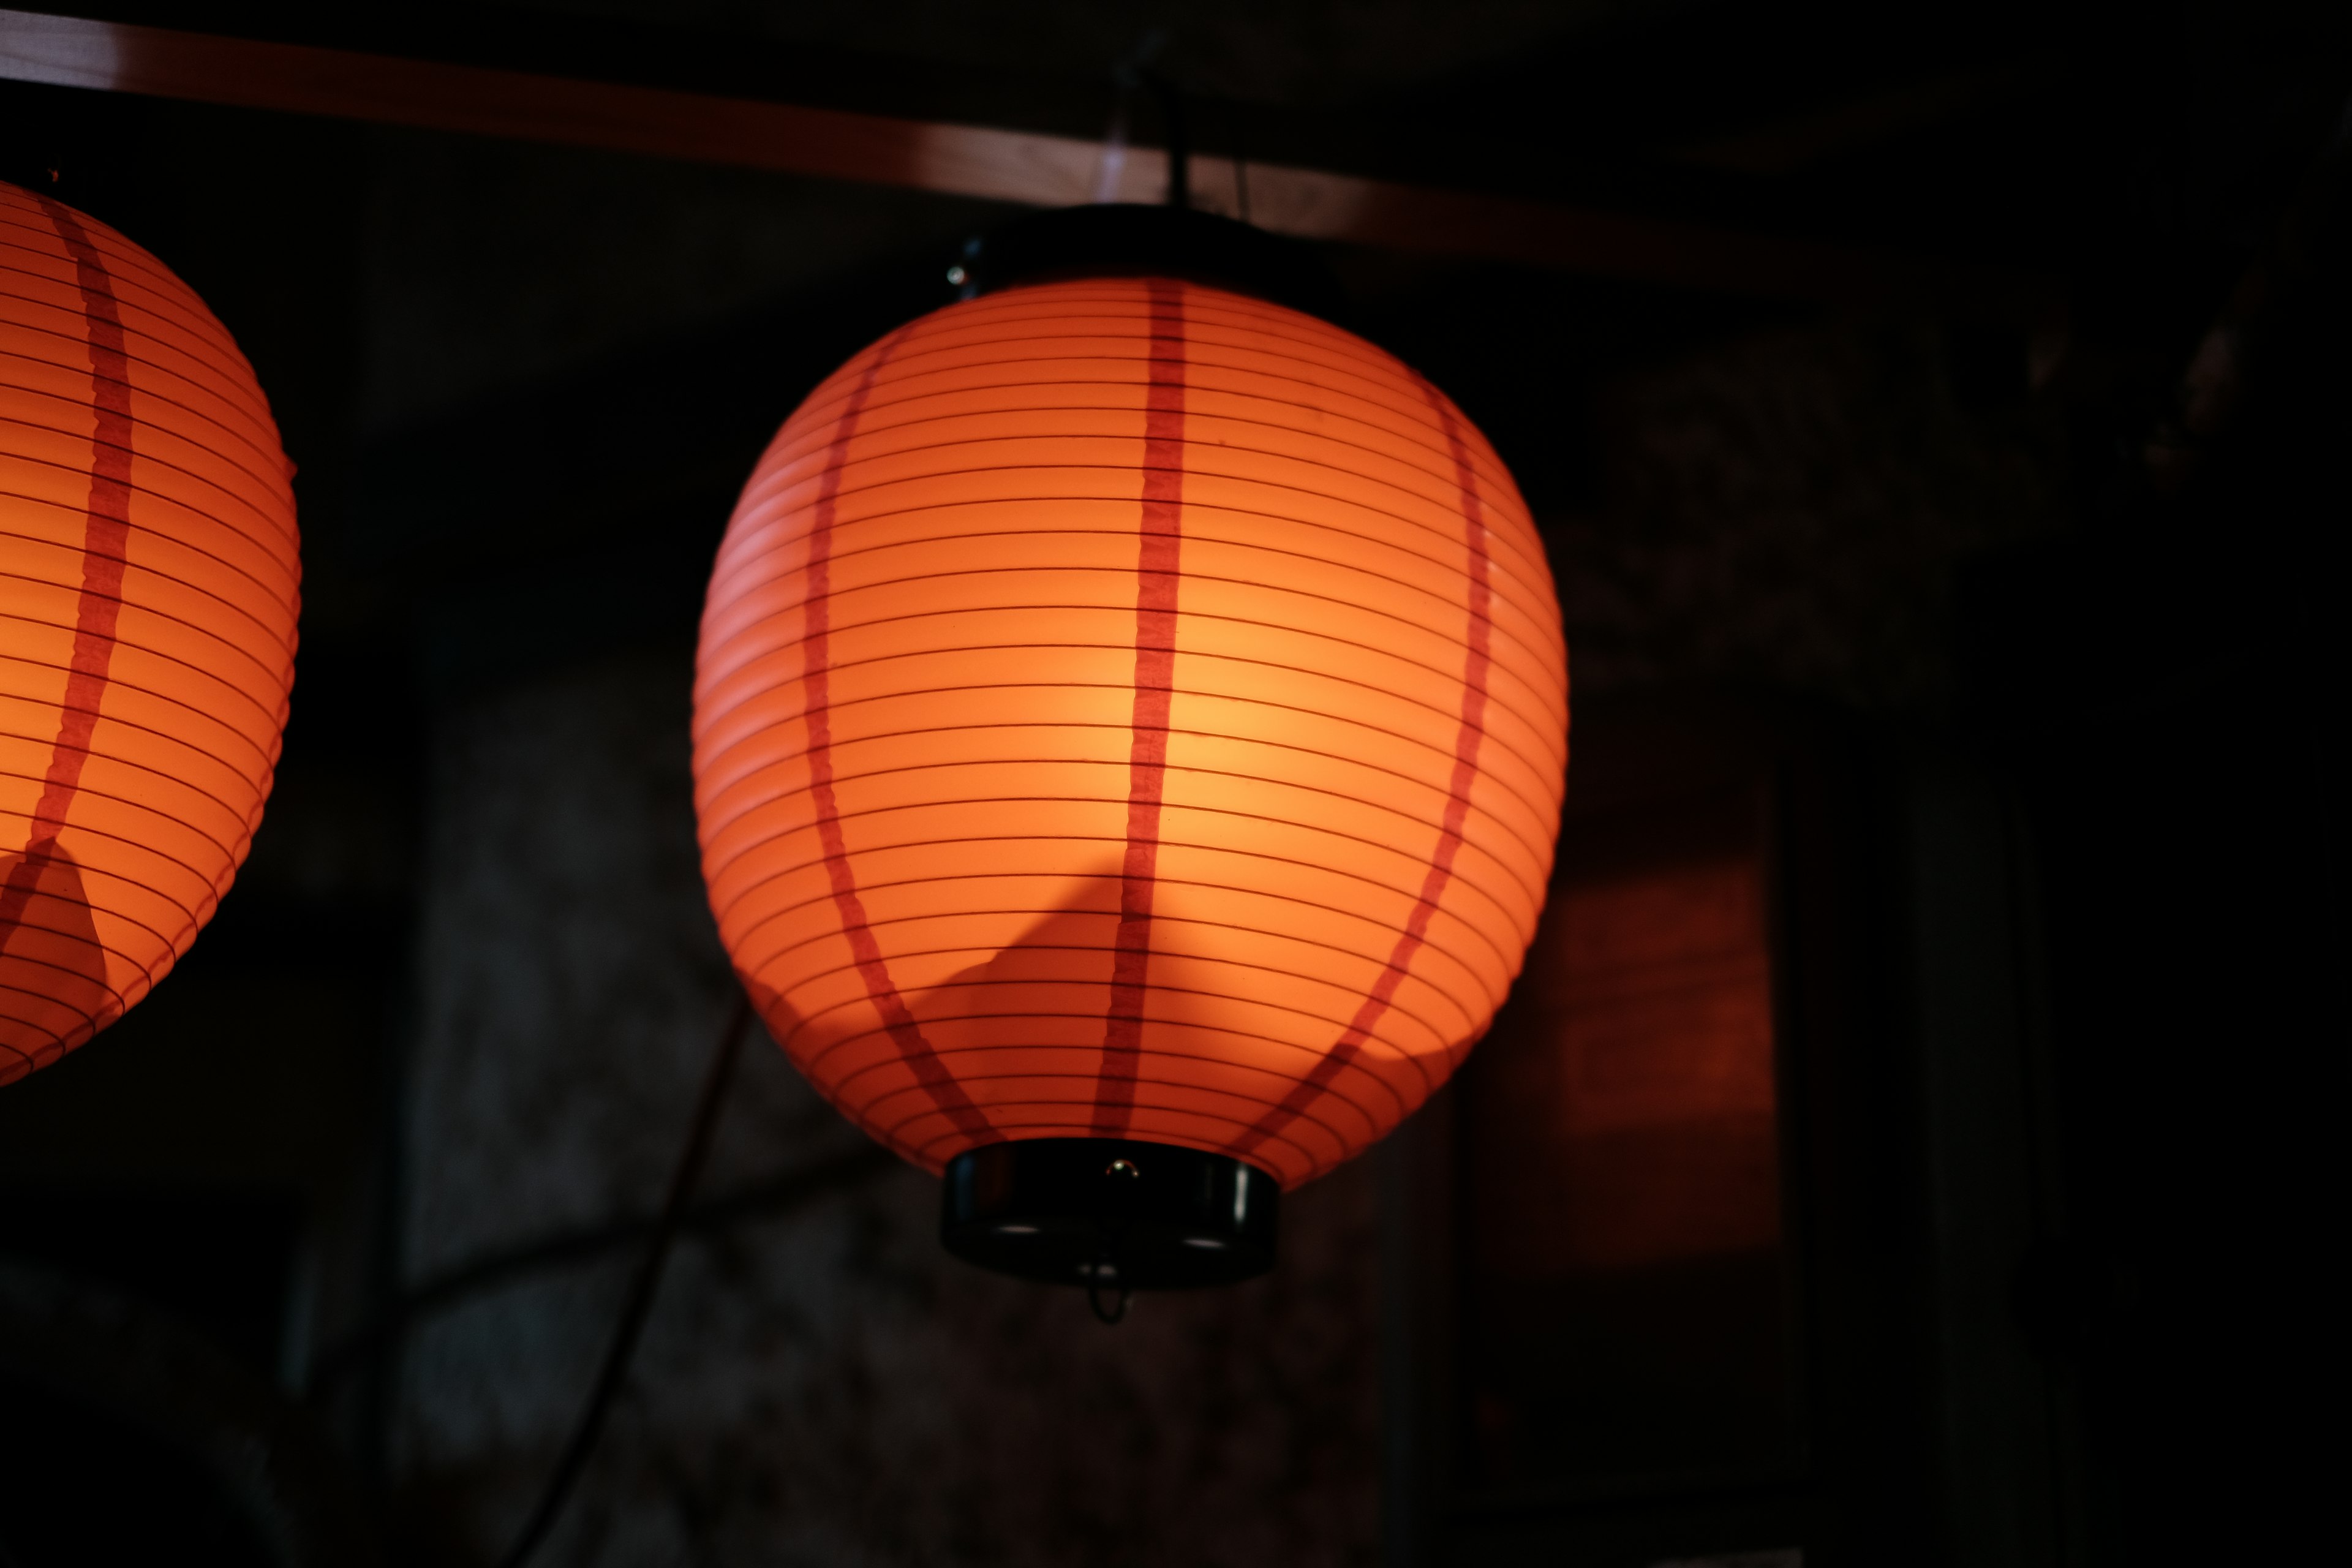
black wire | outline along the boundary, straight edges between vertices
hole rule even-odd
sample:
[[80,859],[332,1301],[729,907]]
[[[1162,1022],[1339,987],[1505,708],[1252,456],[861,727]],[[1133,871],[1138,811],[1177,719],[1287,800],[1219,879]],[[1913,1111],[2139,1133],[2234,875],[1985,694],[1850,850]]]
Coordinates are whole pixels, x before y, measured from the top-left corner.
[[590,1397],[559,1463],[526,1524],[501,1562],[501,1568],[521,1568],[548,1534],[593,1451],[623,1382],[656,1296],[662,1271],[695,1185],[706,1162],[729,1080],[752,1017],[748,996],[740,996],[706,1075],[685,1145],[672,1176],[665,1203]]
[[1173,83],[1158,72],[1145,68],[1137,72],[1138,79],[1156,94],[1161,107],[1168,170],[1166,205],[1178,209],[1191,206],[1189,134],[1182,96]]
[[1182,95],[1171,80],[1151,67],[1169,39],[1166,27],[1154,27],[1146,31],[1128,56],[1114,68],[1113,76],[1120,89],[1113,121],[1113,142],[1124,143],[1128,93],[1139,84],[1156,96],[1162,116],[1168,169],[1166,205],[1181,209],[1191,205],[1189,137]]
[[[589,1263],[617,1248],[640,1246],[660,1227],[659,1214],[647,1214],[551,1235],[473,1258],[418,1285],[370,1323],[320,1353],[309,1376],[309,1397],[315,1402],[328,1397],[341,1383],[383,1352],[424,1320],[454,1308],[481,1293],[499,1289],[539,1273]],[[772,1215],[900,1164],[896,1155],[877,1144],[863,1143],[857,1148],[693,1203],[677,1222],[678,1235],[697,1235]]]

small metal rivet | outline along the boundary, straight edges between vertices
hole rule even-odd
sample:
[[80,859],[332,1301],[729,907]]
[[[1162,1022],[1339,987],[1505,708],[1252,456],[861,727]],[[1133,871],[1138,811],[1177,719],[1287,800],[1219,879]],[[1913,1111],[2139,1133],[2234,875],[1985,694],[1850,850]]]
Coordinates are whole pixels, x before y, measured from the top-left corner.
[[1106,1176],[1115,1175],[1139,1179],[1140,1172],[1137,1166],[1125,1159],[1116,1159],[1109,1163],[1105,1172]]

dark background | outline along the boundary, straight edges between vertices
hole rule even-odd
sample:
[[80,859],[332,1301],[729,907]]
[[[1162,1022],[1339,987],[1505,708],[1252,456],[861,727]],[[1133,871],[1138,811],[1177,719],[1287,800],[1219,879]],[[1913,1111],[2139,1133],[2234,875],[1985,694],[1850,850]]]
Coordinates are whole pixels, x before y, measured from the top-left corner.
[[[1459,1462],[1456,1214],[1442,1200],[1475,1118],[1448,1100],[1371,1163],[1298,1195],[1276,1278],[1097,1331],[1075,1300],[973,1275],[935,1254],[927,1182],[871,1161],[766,1051],[747,1079],[711,1182],[739,1200],[689,1242],[607,1447],[551,1563],[1648,1563],[1801,1547],[1809,1563],[2248,1563],[2321,1550],[2341,1362],[2332,1270],[2344,1103],[2342,550],[2352,503],[2346,13],[2329,5],[1461,4],[545,5],[530,7],[110,6],[110,18],[1094,137],[1112,113],[1115,68],[1154,32],[1201,150],[2005,267],[2048,280],[2055,311],[1806,300],[1328,247],[1358,328],[1446,386],[1511,463],[1555,552],[1578,688],[1578,795],[1685,732],[1741,751],[1775,782],[1783,1096],[1801,1409],[1783,1457],[1755,1471],[1482,1489]],[[169,985],[95,1045],[0,1096],[0,1543],[26,1568],[115,1560],[490,1562],[552,1460],[618,1301],[629,1220],[652,1207],[729,988],[696,881],[684,740],[693,631],[708,565],[741,475],[807,387],[873,336],[945,299],[956,246],[1010,209],[926,194],[13,83],[0,84],[0,175],[48,189],[153,249],[203,294],[251,356],[299,465],[306,572],[299,678],[277,792],[238,888]],[[555,1236],[577,1244],[385,1333],[407,1291]],[[224,1432],[285,1455],[277,1492],[239,1479]],[[2190,374],[2215,342],[2232,352],[2226,384]]]

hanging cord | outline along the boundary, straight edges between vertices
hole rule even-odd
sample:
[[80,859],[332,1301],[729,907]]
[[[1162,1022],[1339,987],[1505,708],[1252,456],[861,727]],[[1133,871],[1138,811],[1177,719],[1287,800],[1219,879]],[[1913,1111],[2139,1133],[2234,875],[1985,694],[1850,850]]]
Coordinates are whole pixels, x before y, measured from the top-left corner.
[[1191,206],[1189,136],[1181,93],[1166,77],[1147,67],[1137,69],[1136,78],[1155,94],[1161,109],[1166,144],[1168,173],[1166,205],[1179,209]]
[[586,1406],[543,1492],[512,1547],[501,1560],[501,1568],[522,1568],[551,1528],[595,1447],[650,1312],[667,1258],[709,1153],[725,1093],[752,1017],[748,995],[740,994],[706,1074],[686,1142],[671,1178],[666,1199]]
[[1116,202],[1127,153],[1129,129],[1128,104],[1136,88],[1145,88],[1156,97],[1162,115],[1168,168],[1167,205],[1181,208],[1191,205],[1189,135],[1181,93],[1152,64],[1169,40],[1167,28],[1148,29],[1127,57],[1113,68],[1113,79],[1118,89],[1098,166],[1094,199],[1097,203]]

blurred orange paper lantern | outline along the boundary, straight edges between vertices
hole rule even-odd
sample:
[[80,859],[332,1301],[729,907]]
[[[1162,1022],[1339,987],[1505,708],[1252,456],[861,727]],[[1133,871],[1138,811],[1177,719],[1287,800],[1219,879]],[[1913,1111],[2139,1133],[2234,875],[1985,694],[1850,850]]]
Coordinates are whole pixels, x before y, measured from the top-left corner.
[[1559,614],[1540,542],[1505,466],[1444,394],[1389,354],[1312,314],[1172,276],[1082,276],[969,298],[898,330],[835,372],[786,422],[745,489],[719,555],[701,626],[694,769],[706,879],[724,942],[772,1030],[814,1086],[867,1132],[948,1182],[948,1245],[973,1259],[1039,1278],[1156,1286],[1240,1278],[1270,1263],[1275,1196],[1364,1150],[1442,1085],[1486,1026],[1517,972],[1544,899],[1564,780],[1568,699]]
[[289,466],[262,391],[233,340],[195,295],[152,256],[105,226],[43,195],[0,184],[0,1085],[57,1060],[134,1005],[188,949],[242,864],[271,784],[291,684],[299,593],[298,541]]

